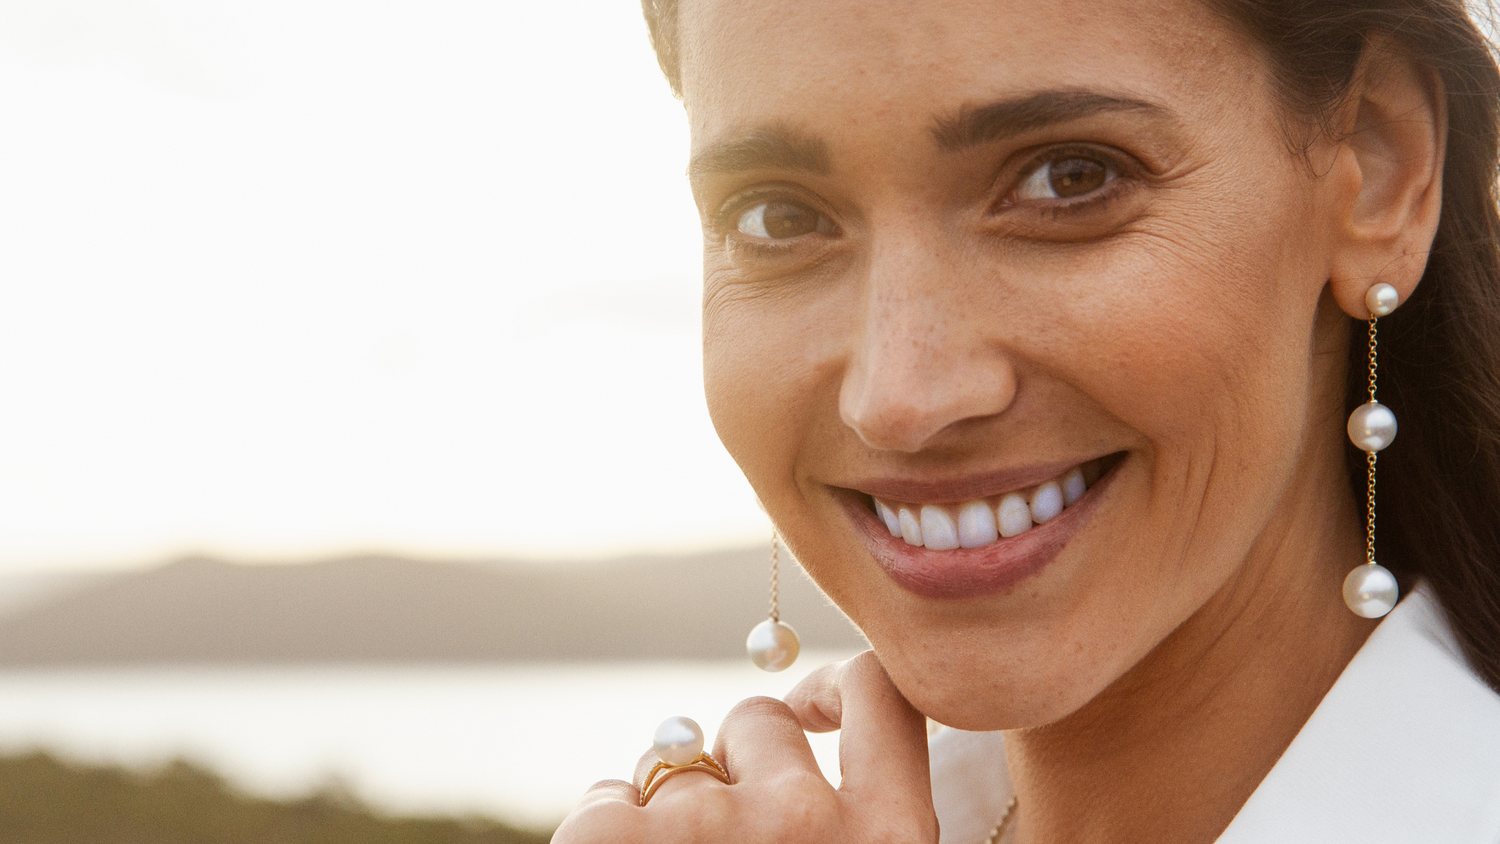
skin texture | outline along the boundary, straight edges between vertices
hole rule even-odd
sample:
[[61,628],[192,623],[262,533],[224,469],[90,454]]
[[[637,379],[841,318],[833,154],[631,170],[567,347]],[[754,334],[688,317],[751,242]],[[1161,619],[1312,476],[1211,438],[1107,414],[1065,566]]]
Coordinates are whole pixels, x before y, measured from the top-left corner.
[[[809,574],[868,635],[875,653],[817,672],[786,702],[749,700],[727,718],[714,752],[737,780],[731,787],[689,773],[672,779],[643,810],[633,783],[601,782],[554,841],[935,842],[922,715],[961,729],[1003,730],[1020,805],[1015,839],[1024,842],[1210,842],[1225,828],[1374,627],[1342,606],[1340,580],[1364,558],[1361,513],[1344,476],[1344,359],[1368,287],[1381,280],[1408,296],[1419,281],[1437,221],[1445,117],[1432,76],[1377,41],[1328,135],[1302,128],[1282,111],[1257,48],[1193,2],[1060,2],[1043,11],[1022,1],[688,0],[682,10],[683,89],[693,137],[692,179],[705,230],[704,356],[707,399],[718,432]],[[1109,456],[1121,458],[1090,517],[1041,571],[995,593],[957,598],[924,597],[903,589],[882,570],[846,505],[875,481],[952,483],[985,473]],[[1042,125],[1012,111],[995,137],[960,144],[962,117],[994,101],[1060,102],[1083,92],[1149,105],[1095,109]],[[1094,192],[1065,200],[1034,190],[1038,163],[1086,157],[1113,175]],[[746,235],[745,212],[767,202],[797,205],[820,222],[793,238]],[[801,730],[842,727],[843,786],[819,777]],[[770,137],[788,141],[780,162],[751,161]]]

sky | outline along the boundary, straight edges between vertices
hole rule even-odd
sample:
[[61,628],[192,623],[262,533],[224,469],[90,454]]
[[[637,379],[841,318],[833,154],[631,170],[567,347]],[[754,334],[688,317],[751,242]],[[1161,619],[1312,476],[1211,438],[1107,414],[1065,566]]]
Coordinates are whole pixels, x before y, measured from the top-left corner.
[[770,530],[753,494],[714,434],[702,397],[698,309],[701,237],[685,178],[687,122],[654,63],[636,0],[348,0],[47,0],[0,0],[0,573],[147,566],[187,552],[257,560],[298,560],[374,549],[427,556],[571,558],[761,542]]

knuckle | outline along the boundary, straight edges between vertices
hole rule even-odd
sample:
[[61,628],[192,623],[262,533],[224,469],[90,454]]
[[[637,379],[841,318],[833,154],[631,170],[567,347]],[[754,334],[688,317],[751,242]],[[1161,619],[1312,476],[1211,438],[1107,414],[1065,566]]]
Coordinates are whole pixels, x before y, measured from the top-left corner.
[[643,840],[638,831],[638,818],[629,805],[616,802],[603,802],[582,806],[567,816],[552,837],[550,844],[635,844]]
[[863,679],[884,675],[884,668],[873,650],[867,650],[844,662],[843,670],[846,676]]
[[659,760],[654,750],[648,750],[638,759],[632,775],[632,781],[634,785],[638,787],[644,785],[644,780],[647,774],[655,765]]
[[712,788],[687,789],[661,794],[648,806],[648,812],[654,820],[654,830],[648,839],[654,844],[671,841],[698,842],[734,841],[741,825],[738,819],[739,807],[729,788],[721,786]]
[[757,696],[740,701],[726,716],[725,721],[736,720],[749,720],[765,718],[775,718],[792,719],[794,716],[789,706],[782,701],[771,697]]
[[753,697],[741,701],[726,714],[717,733],[715,745],[717,752],[727,752],[735,743],[736,738],[764,731],[768,723],[780,724],[780,729],[773,732],[789,732],[794,729],[800,732],[796,715],[786,703],[770,697]]
[[766,784],[774,800],[784,801],[787,806],[809,807],[819,804],[830,804],[835,792],[834,788],[820,773],[797,768],[780,772]]

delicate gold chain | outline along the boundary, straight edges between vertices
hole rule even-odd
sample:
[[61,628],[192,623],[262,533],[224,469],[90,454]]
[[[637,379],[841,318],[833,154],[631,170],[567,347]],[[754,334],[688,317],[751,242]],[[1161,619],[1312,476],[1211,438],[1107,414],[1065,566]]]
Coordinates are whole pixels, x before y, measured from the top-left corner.
[[983,844],[998,844],[1006,829],[1018,804],[1018,796],[1013,796],[1007,805],[1000,819],[990,832]]
[[[1367,461],[1367,563],[1375,564],[1376,492],[1376,472],[1377,452],[1369,450],[1366,454]],[[1368,391],[1370,403],[1376,401],[1377,346],[1376,341],[1377,330],[1376,325],[1377,319],[1373,316],[1369,321]]]
[[1376,466],[1377,454],[1373,452],[1367,452],[1367,473],[1368,477],[1367,494],[1367,562],[1373,564],[1375,560],[1375,531],[1376,513],[1375,509],[1376,481]]
[[779,536],[773,532],[772,544],[770,584],[770,606],[769,617],[774,622],[779,622]]

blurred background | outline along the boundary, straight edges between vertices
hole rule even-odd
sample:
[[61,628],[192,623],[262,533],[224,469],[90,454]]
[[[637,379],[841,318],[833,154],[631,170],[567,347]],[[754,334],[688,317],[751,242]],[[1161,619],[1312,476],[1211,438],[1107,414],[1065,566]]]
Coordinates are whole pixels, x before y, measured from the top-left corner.
[[[784,692],[820,662],[859,650],[860,637],[792,566],[783,610],[811,652],[785,674],[762,675],[743,658],[743,636],[765,613],[769,524],[711,428],[701,393],[698,298],[701,238],[685,177],[685,117],[657,70],[636,0],[218,0],[0,0],[0,756],[0,826],[10,840],[296,841],[276,817],[321,841],[540,840],[593,780],[628,776],[662,717],[689,714],[711,731],[737,699]],[[814,742],[826,770],[835,770],[836,736]]]

